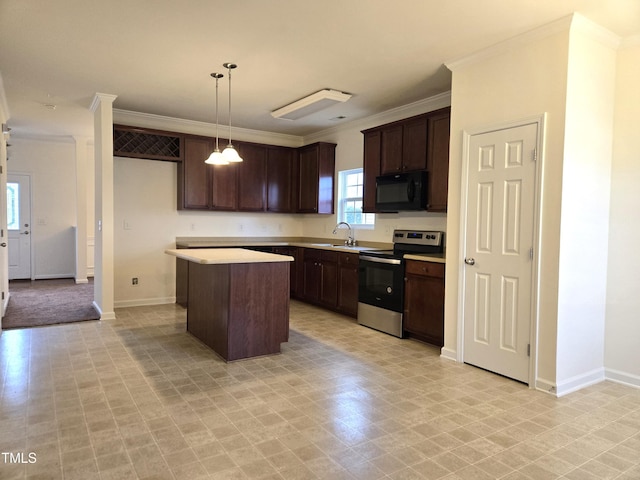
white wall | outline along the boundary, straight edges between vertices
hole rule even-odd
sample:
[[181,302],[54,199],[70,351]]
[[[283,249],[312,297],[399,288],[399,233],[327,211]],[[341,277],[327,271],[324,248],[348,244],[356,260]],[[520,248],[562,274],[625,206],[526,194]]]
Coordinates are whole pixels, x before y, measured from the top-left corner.
[[464,132],[546,114],[546,145],[544,154],[538,158],[543,172],[540,244],[538,249],[540,282],[537,381],[549,388],[555,385],[556,362],[558,258],[560,235],[560,211],[562,179],[568,50],[568,23],[564,22],[559,28],[551,28],[547,34],[512,42],[491,52],[459,62],[453,67],[449,197],[448,197],[446,282],[445,291],[445,330],[444,355],[457,356],[459,283],[463,267],[460,251],[462,206],[460,202],[463,155],[462,144]]
[[605,365],[608,378],[640,386],[640,248],[640,223],[639,219],[640,205],[640,151],[638,147],[640,132],[640,36],[630,41],[628,46],[619,50],[617,62],[616,94],[611,192],[611,206],[608,255],[607,298],[605,342]]
[[565,133],[565,145],[562,164],[561,236],[559,253],[557,343],[557,393],[561,395],[604,378],[604,341],[609,210],[616,58],[618,38],[578,16],[572,24],[569,47]]
[[[27,139],[14,137],[11,141],[11,151],[7,170],[11,173],[31,173],[32,213],[31,240],[34,254],[32,268],[35,279],[75,277],[75,234],[73,228],[76,224],[75,155],[75,146],[71,138],[48,139]],[[88,158],[93,158],[93,154],[88,152]]]

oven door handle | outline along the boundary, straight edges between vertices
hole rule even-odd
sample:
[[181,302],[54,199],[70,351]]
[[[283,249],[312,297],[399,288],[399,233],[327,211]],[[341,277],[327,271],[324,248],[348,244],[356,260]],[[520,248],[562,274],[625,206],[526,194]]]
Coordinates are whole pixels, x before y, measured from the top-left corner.
[[387,258],[374,257],[365,255],[360,255],[358,260],[371,261],[369,262],[388,264],[397,265],[399,265],[403,262],[399,259]]

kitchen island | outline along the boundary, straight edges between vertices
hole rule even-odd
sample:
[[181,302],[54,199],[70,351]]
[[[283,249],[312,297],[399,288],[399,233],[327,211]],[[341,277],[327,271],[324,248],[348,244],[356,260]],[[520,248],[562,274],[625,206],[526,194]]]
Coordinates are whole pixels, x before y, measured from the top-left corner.
[[288,341],[289,329],[289,262],[294,261],[293,257],[237,248],[169,249],[164,252],[188,261],[188,290],[187,331],[211,348],[226,361],[230,361],[258,356],[280,353],[282,342]]

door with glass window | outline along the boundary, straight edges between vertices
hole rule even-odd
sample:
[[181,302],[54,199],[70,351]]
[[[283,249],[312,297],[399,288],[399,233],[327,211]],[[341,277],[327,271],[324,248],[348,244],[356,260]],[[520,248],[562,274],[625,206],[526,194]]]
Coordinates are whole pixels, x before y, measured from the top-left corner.
[[22,279],[31,279],[31,208],[30,203],[31,195],[30,191],[31,183],[30,175],[24,174],[9,174],[7,180],[7,216],[8,242],[8,267],[9,280]]

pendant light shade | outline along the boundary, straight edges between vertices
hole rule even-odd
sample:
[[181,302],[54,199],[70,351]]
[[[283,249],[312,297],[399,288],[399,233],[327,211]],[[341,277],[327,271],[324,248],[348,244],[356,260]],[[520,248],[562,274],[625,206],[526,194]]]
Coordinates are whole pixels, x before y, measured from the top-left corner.
[[223,156],[219,149],[218,130],[219,121],[218,123],[218,87],[219,79],[223,77],[223,75],[219,73],[211,73],[211,75],[216,81],[216,99],[215,103],[216,121],[216,142],[214,151],[211,154],[205,161],[205,163],[215,165],[226,165],[230,162]]
[[222,153],[223,157],[229,162],[237,163],[243,161],[237,151],[232,144],[231,135],[231,70],[237,68],[237,65],[232,63],[227,62],[222,65],[228,69],[229,89],[229,142],[227,146]]

